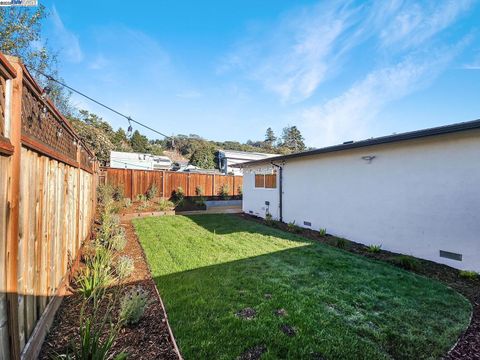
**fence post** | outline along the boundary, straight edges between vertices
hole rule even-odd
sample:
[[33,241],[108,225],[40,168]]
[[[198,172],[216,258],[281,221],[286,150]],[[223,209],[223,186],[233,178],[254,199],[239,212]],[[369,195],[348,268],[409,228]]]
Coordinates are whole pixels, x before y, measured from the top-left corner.
[[235,186],[235,175],[232,175],[233,179],[233,183],[232,196],[235,196],[236,187]]
[[8,305],[7,314],[10,339],[10,355],[12,359],[20,358],[20,338],[18,322],[18,264],[19,215],[20,195],[20,170],[21,148],[21,126],[23,78],[22,69],[16,58],[8,57],[8,59],[17,72],[17,77],[12,80],[13,84],[11,108],[11,122],[10,141],[14,148],[14,152],[11,157],[11,171],[10,188],[8,197],[9,207],[9,215],[7,233],[7,252],[6,256],[7,282],[7,301]]
[[215,196],[215,174],[213,174],[212,189],[212,196]]

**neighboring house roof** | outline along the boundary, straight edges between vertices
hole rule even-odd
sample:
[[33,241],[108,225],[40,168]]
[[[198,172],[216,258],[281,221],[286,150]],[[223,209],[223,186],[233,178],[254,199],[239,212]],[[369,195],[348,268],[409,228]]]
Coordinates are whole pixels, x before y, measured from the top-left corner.
[[358,141],[351,141],[341,144],[308,151],[279,156],[272,158],[246,162],[245,163],[233,165],[237,167],[243,167],[259,163],[263,163],[267,161],[280,161],[297,158],[352,149],[365,147],[382,144],[391,143],[440,135],[465,131],[469,130],[480,129],[480,119],[472,121],[464,122],[443,126],[391,135],[374,138]]
[[278,156],[278,154],[274,154],[257,152],[250,152],[231,150],[219,150],[219,154],[220,153],[222,157],[229,159],[242,160],[258,160]]

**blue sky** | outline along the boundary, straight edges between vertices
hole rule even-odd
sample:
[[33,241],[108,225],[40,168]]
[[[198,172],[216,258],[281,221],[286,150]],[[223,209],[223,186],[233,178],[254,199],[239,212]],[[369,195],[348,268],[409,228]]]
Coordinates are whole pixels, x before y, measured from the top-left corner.
[[[266,128],[270,126],[279,134],[284,126],[297,125],[305,136],[307,145],[316,147],[480,118],[480,5],[478,1],[351,1],[347,2],[270,0],[208,1],[155,0],[138,2],[142,6],[126,6],[121,2],[111,0],[43,1],[52,14],[45,24],[45,34],[52,46],[60,50],[60,73],[67,83],[167,134],[197,134],[209,139],[241,141],[263,139]],[[100,114],[115,127],[127,127],[126,121],[74,95],[75,105]],[[150,138],[156,136],[144,131]]]

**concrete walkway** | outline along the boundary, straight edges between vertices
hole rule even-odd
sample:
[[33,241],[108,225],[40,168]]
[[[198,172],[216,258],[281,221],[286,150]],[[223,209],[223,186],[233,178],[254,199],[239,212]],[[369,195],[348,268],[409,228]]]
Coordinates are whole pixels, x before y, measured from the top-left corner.
[[239,213],[243,212],[241,206],[218,206],[205,210],[198,210],[190,211],[176,212],[176,215],[183,215],[214,214],[228,214]]

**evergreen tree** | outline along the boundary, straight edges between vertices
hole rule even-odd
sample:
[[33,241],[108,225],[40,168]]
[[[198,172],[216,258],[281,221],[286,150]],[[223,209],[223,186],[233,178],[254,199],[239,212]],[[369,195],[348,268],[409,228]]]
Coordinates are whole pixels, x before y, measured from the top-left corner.
[[269,127],[266,131],[265,138],[265,142],[267,146],[268,147],[273,147],[277,139],[271,127]]
[[144,153],[148,153],[150,149],[150,145],[147,137],[143,135],[137,130],[135,130],[130,140],[131,147],[133,152]]
[[304,151],[305,149],[304,139],[299,129],[295,126],[286,126],[283,130],[281,147],[285,147],[294,152]]

